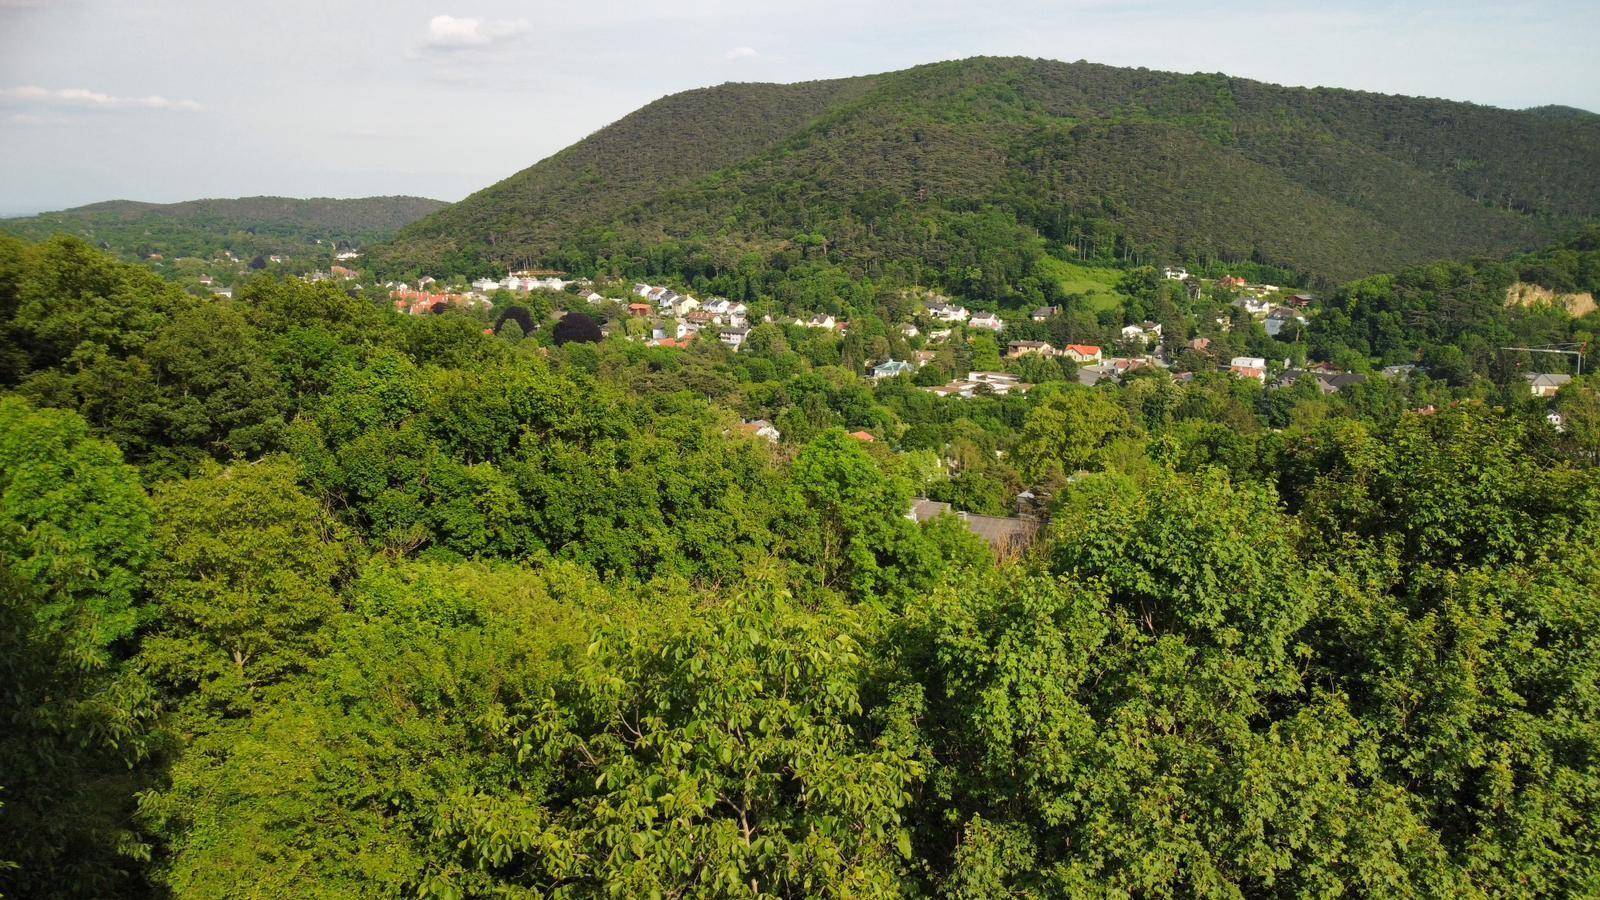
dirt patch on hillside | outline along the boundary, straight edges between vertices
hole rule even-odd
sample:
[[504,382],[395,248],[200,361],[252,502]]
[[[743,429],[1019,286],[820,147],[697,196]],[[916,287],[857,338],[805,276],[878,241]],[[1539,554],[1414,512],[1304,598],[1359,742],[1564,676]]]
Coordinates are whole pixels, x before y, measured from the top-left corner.
[[1507,289],[1507,305],[1528,306],[1547,304],[1562,307],[1575,317],[1580,317],[1594,311],[1597,307],[1594,295],[1588,292],[1558,294],[1547,288],[1530,283],[1516,282]]

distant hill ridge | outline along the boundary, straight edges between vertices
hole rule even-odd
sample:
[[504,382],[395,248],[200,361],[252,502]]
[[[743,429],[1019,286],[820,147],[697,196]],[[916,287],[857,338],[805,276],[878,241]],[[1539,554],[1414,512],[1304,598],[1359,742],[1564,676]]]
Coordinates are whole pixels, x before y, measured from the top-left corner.
[[1185,75],[1091,64],[1008,58],[977,58],[870,76],[786,85],[728,84],[663,97],[524,171],[403,228],[374,258],[387,268],[483,272],[511,263],[575,267],[616,252],[637,253],[666,241],[687,242],[722,261],[782,247],[802,233],[819,235],[832,259],[870,271],[887,260],[921,255],[929,262],[966,252],[948,217],[987,209],[1076,254],[1253,259],[1337,280],[1439,258],[1525,249],[1553,241],[1580,223],[1600,218],[1600,117],[1569,109],[1506,110],[1465,103],[1322,88],[1291,88],[1213,74]]
[[130,200],[109,200],[21,219],[3,220],[10,224],[39,220],[112,217],[128,220],[144,217],[180,219],[205,219],[243,223],[293,224],[370,231],[393,231],[447,205],[442,201],[410,196],[387,196],[360,198],[294,198],[274,196],[255,196],[238,198],[212,198],[170,203],[158,203]]

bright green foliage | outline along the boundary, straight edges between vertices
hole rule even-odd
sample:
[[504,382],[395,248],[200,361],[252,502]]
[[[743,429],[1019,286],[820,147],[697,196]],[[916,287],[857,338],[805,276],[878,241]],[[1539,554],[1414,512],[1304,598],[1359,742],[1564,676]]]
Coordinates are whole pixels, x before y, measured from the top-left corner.
[[119,853],[135,844],[126,822],[133,792],[149,774],[139,763],[148,751],[154,707],[146,692],[120,677],[119,667],[141,618],[143,570],[150,558],[150,510],[136,472],[109,443],[90,437],[85,421],[70,412],[33,409],[15,397],[0,399],[0,723],[0,892],[19,897],[116,896],[141,884],[136,861]]
[[849,590],[857,596],[881,595],[893,596],[915,586],[917,573],[928,568],[932,555],[915,524],[906,518],[912,502],[908,484],[901,478],[884,473],[862,443],[836,428],[824,433],[806,446],[792,465],[794,485],[809,513],[802,521],[815,556],[811,558],[825,586]]
[[161,867],[162,880],[181,896],[338,897],[447,896],[446,884],[477,897],[518,882],[497,867],[480,868],[459,842],[460,814],[470,805],[519,807],[538,802],[545,792],[538,779],[520,774],[514,750],[504,735],[509,707],[534,699],[563,660],[581,654],[587,637],[581,623],[589,610],[603,610],[610,601],[590,577],[566,567],[533,571],[504,566],[375,566],[351,591],[351,609],[308,676],[289,682],[281,700],[236,727],[201,736],[172,770],[170,789],[144,796],[140,816],[172,849]]
[[182,696],[190,694],[202,709],[245,711],[261,698],[261,690],[300,671],[326,651],[330,637],[327,630],[341,607],[335,591],[347,553],[339,526],[318,502],[304,494],[297,485],[298,467],[287,459],[272,458],[223,468],[209,463],[196,477],[164,485],[155,495],[157,560],[150,568],[152,595],[161,628],[145,642],[142,661],[151,674]]
[[1025,477],[1035,484],[1059,485],[1078,470],[1094,466],[1098,460],[1098,454],[1115,439],[1133,435],[1136,428],[1125,410],[1105,394],[1073,386],[1051,394],[1030,411],[1017,445],[1018,465]]
[[957,598],[945,595],[915,619],[930,639],[928,698],[939,714],[934,726],[935,783],[947,786],[928,815],[952,833],[929,839],[928,852],[943,855],[956,845],[941,887],[952,896],[1238,897],[1252,893],[1330,895],[1352,890],[1390,896],[1436,896],[1461,889],[1400,790],[1372,779],[1360,762],[1360,727],[1335,696],[1293,693],[1276,696],[1273,715],[1256,699],[1251,677],[1236,666],[1216,664],[1177,635],[1150,636],[1129,610],[1118,610],[1092,583],[1031,579],[1005,586],[981,585]]
[[[1499,337],[1588,340],[1590,323],[1547,308],[1501,309],[1490,270],[1476,264],[1356,284],[1313,317],[1350,335],[1374,326],[1400,357],[1418,348],[1427,369],[1340,386],[1258,384],[1216,370],[1233,353],[1301,356],[1307,345],[1273,340],[1219,288],[1194,292],[1146,267],[1117,269],[1118,310],[1038,283],[1041,234],[1118,243],[1092,221],[1017,218],[995,207],[918,211],[880,186],[849,204],[872,233],[836,232],[808,215],[782,226],[795,240],[726,259],[667,240],[605,266],[695,273],[679,286],[743,297],[753,317],[824,310],[851,318],[848,334],[764,323],[745,353],[703,339],[682,350],[615,339],[552,349],[542,327],[515,344],[483,333],[483,310],[406,317],[341,286],[262,277],[229,298],[194,299],[67,238],[32,247],[0,242],[0,494],[0,889],[13,896],[330,897],[1588,897],[1600,894],[1600,481],[1592,449],[1592,385],[1579,379],[1553,401],[1530,396],[1514,365],[1483,353]],[[960,284],[961,299],[1051,302],[1062,312],[1028,322],[1007,308],[1007,338],[1111,343],[1125,321],[1162,320],[1182,376],[1149,368],[1086,390],[1048,359],[1012,365],[1041,383],[1008,396],[940,397],[918,388],[965,374],[987,351],[956,331],[915,379],[865,380],[865,364],[926,346],[895,326],[917,315],[929,284]],[[929,70],[942,99],[910,144],[944,154],[967,106],[1026,121],[1041,87],[983,61]],[[1600,251],[1593,233],[1502,270],[1564,291],[1594,284]],[[791,89],[792,117],[751,125],[747,150],[841,98],[845,82]],[[931,226],[869,278],[848,275],[835,256],[906,239],[909,220]],[[1192,79],[1193,128],[1215,128],[1214,103],[1249,98],[1238,82]],[[1055,126],[1028,144],[1041,171],[1066,163],[1060,143],[1110,139]],[[990,543],[1034,530],[1012,515],[1045,517],[1031,550],[997,565]],[[535,305],[621,316],[621,307],[553,293]],[[968,515],[911,521],[914,496],[951,502]],[[1311,347],[1369,367],[1365,351],[1316,343]],[[1260,135],[1237,134],[1232,157],[1261,152]],[[1212,342],[1205,352],[1182,347],[1191,324]],[[1228,269],[1276,279],[1267,265]]]
[[914,720],[921,708],[916,692],[896,691],[875,710],[864,705],[874,667],[860,647],[851,615],[823,616],[799,610],[786,598],[760,585],[725,606],[689,610],[662,624],[602,628],[582,661],[529,716],[516,741],[518,755],[551,786],[547,810],[527,810],[516,820],[521,830],[503,831],[510,808],[465,802],[455,824],[467,851],[482,866],[528,871],[535,886],[573,885],[578,893],[610,896],[897,897],[912,849],[900,815],[924,769]]
[[1271,680],[1286,673],[1293,650],[1292,639],[1309,615],[1311,600],[1306,570],[1295,553],[1293,521],[1277,512],[1274,496],[1258,488],[1231,485],[1220,472],[1194,477],[1163,475],[1138,488],[1108,475],[1084,480],[1059,499],[1053,526],[1052,568],[1060,573],[1103,583],[1114,603],[1151,636],[1177,635],[1190,645],[1239,655],[1254,665],[1253,677]]
[[19,399],[0,399],[0,559],[17,577],[46,591],[36,627],[69,646],[73,663],[88,671],[108,668],[113,646],[131,636],[137,624],[142,574],[150,553],[150,511],[135,470],[124,464],[115,445],[90,437],[88,427],[79,416],[54,410],[35,410]]

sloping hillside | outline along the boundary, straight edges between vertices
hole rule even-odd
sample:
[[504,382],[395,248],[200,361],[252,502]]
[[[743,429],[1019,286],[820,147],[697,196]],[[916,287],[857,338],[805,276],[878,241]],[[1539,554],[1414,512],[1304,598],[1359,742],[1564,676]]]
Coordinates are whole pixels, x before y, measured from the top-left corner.
[[1179,75],[1079,63],[981,58],[853,79],[794,85],[728,85],[665,97],[552,157],[407,228],[378,257],[383,266],[467,272],[538,261],[577,269],[648,254],[664,241],[682,242],[724,264],[750,250],[775,251],[804,234],[832,260],[868,271],[883,261],[913,259],[926,267],[969,256],[951,216],[998,215],[1058,252],[1089,257],[1254,259],[1336,280],[1445,256],[1507,252],[1544,243],[1600,213],[1600,119],[1339,90],[1286,88],[1218,75]]

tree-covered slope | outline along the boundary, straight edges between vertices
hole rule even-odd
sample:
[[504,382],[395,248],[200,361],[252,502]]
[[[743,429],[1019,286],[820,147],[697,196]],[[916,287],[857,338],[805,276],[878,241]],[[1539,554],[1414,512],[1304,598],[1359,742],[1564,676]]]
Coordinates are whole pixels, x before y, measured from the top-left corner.
[[37,241],[56,233],[72,234],[124,255],[204,255],[218,249],[230,249],[237,253],[295,249],[319,241],[360,245],[386,239],[406,225],[446,206],[442,201],[410,196],[396,196],[349,199],[319,198],[306,199],[262,196],[232,199],[206,199],[167,204],[120,200],[103,202],[25,218],[0,220],[0,230]]
[[1036,60],[980,58],[858,78],[793,85],[728,85],[665,97],[525,171],[404,229],[378,260],[389,267],[463,271],[519,262],[604,266],[606,256],[638,252],[663,239],[698,242],[725,263],[751,249],[768,250],[807,234],[835,261],[870,269],[872,259],[920,257],[953,215],[991,207],[1079,255],[1257,259],[1335,280],[1450,255],[1501,253],[1546,243],[1578,222],[1600,216],[1600,120],[1341,90],[1287,88],[1219,75],[1186,75]]

